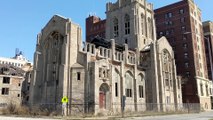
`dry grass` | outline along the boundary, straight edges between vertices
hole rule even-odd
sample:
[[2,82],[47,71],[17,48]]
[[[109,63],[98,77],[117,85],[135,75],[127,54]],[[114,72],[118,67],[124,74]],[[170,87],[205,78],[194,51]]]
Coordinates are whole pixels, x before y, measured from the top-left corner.
[[51,112],[47,109],[43,109],[39,107],[35,107],[31,109],[29,107],[25,106],[19,106],[15,104],[11,103],[7,106],[8,107],[2,109],[0,113],[3,115],[12,115],[27,116],[56,116],[59,114],[55,112]]
[[24,116],[29,115],[30,115],[30,111],[28,107],[22,106],[18,106],[12,103],[10,103],[7,107],[2,109],[2,111],[1,111],[3,115],[26,115]]

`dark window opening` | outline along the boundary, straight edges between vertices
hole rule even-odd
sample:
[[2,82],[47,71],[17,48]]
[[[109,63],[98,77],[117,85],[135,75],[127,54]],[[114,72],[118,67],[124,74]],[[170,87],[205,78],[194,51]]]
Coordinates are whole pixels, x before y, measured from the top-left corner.
[[81,80],[81,73],[79,72],[77,72],[77,80]]
[[92,46],[92,54],[94,54],[94,46]]
[[59,80],[56,80],[56,85],[60,84],[59,83]]
[[130,34],[130,17],[131,16],[127,15],[125,17],[125,35]]
[[188,72],[190,71],[186,72],[186,76],[189,77],[190,77],[190,72]]
[[132,89],[128,89],[127,87],[126,92],[126,97],[132,97]]
[[26,101],[29,101],[29,96],[27,96],[26,99]]
[[200,88],[201,96],[204,96],[203,89],[203,84],[200,84]]
[[208,85],[206,85],[206,96],[209,96]]
[[184,14],[184,9],[180,9],[179,12],[180,14]]
[[185,23],[185,18],[181,18],[180,21],[181,23]]
[[2,88],[2,93],[0,94],[5,95],[9,95],[9,88]]
[[9,84],[10,82],[10,78],[8,77],[3,77],[3,84]]
[[115,86],[115,95],[117,98],[118,94],[118,83],[116,81]]
[[143,90],[143,86],[141,84],[139,87],[139,98],[143,98],[144,97]]
[[125,39],[125,43],[128,44],[128,39]]

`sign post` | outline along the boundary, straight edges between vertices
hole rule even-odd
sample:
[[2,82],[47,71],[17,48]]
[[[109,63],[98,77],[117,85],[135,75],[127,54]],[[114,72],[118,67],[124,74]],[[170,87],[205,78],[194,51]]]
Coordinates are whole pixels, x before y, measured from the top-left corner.
[[68,100],[68,99],[65,95],[61,100],[62,104],[62,116],[66,115],[66,112],[65,111],[67,106]]

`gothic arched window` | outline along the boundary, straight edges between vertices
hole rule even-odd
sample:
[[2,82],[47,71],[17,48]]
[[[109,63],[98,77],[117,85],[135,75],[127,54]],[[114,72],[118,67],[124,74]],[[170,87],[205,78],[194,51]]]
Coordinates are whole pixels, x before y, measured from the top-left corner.
[[114,18],[113,23],[113,27],[114,25],[113,29],[114,33],[114,37],[118,37],[119,33],[118,20],[117,18]]
[[153,34],[153,28],[151,18],[148,18],[148,25],[149,35],[148,33],[149,38],[152,38]]
[[124,19],[125,25],[125,35],[130,34],[130,19],[129,15],[126,14]]
[[145,83],[143,74],[139,74],[138,77],[138,84],[139,84],[138,88],[138,92],[139,98],[144,98],[144,81]]
[[171,58],[169,52],[167,50],[163,50],[162,55],[163,69],[164,80],[165,82],[166,87],[172,86],[171,87],[173,86],[172,82],[173,84],[172,77],[172,67]]
[[125,77],[125,87],[126,97],[132,97],[133,95],[133,74],[132,76],[130,72],[126,72]]
[[119,90],[120,92],[119,88],[120,90],[119,84],[120,80],[120,76],[118,71],[119,70],[115,69],[114,78],[115,84],[114,82],[115,88],[114,86],[115,92],[115,97],[118,97],[119,95]]
[[145,15],[141,14],[141,33],[143,36],[144,32],[144,25],[145,21],[144,20],[144,16]]

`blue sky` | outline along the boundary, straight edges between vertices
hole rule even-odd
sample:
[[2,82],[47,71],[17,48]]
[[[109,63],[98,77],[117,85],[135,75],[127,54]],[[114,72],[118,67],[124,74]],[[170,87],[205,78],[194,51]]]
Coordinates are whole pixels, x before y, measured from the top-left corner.
[[[82,28],[83,32],[83,39],[85,39],[85,18],[91,13],[101,17],[101,18],[105,18],[105,4],[109,1],[114,2],[117,0],[0,0],[0,16],[1,14],[0,23],[0,57],[13,57],[15,53],[15,48],[19,48],[30,61],[33,61],[33,56],[35,48],[36,38],[37,35],[46,24],[49,20],[54,14],[59,14],[69,18],[76,23],[80,24]],[[202,11],[202,15],[203,20],[209,20],[213,21],[213,13],[212,15],[213,8],[211,8],[213,4],[213,0],[194,0],[198,5]],[[178,1],[180,0],[147,0],[152,3],[153,3],[155,8],[158,8]]]

